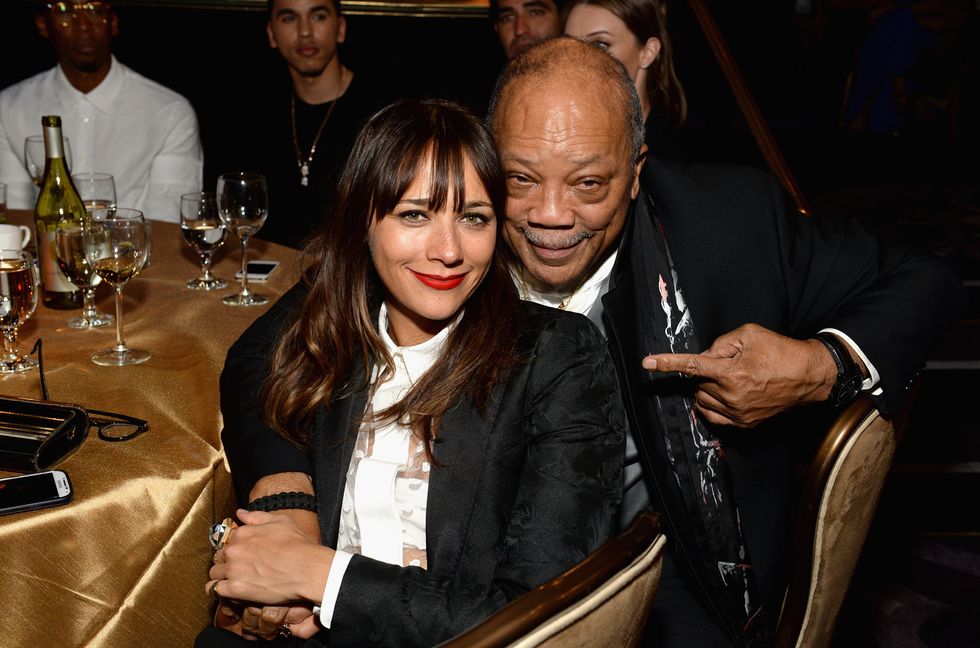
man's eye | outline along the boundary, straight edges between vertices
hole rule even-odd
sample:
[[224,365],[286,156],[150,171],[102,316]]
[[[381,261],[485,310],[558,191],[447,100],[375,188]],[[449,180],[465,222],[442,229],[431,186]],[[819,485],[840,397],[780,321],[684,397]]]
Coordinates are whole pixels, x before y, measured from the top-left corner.
[[585,190],[590,191],[594,191],[602,186],[602,182],[595,178],[586,178],[578,181],[578,187]]
[[501,24],[510,22],[514,19],[514,15],[511,11],[507,13],[503,13],[498,16],[497,20],[498,24]]
[[528,186],[534,183],[527,176],[520,174],[515,173],[507,176],[508,183],[520,186]]

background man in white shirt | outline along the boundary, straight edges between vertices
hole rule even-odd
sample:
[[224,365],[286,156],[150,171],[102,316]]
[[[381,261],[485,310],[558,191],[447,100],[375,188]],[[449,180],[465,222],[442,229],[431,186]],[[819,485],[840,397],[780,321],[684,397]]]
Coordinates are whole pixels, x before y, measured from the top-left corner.
[[64,134],[70,139],[73,173],[94,171],[112,173],[116,185],[117,205],[141,209],[149,219],[179,221],[179,195],[202,189],[203,156],[194,109],[182,96],[140,75],[117,61],[111,54],[112,38],[118,34],[119,20],[107,2],[42,2],[34,22],[42,37],[49,39],[59,60],[57,66],[0,91],[0,180],[8,185],[8,206],[15,209],[33,208],[36,195],[24,163],[24,138],[41,132],[40,117],[46,114],[61,114]]

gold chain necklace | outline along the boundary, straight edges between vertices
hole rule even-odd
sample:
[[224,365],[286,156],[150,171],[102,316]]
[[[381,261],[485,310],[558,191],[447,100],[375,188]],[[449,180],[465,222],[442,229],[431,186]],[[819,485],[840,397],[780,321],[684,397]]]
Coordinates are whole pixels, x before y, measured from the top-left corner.
[[292,137],[299,170],[301,176],[300,183],[304,187],[309,185],[309,177],[310,166],[316,151],[319,140],[330,117],[344,90],[344,84],[346,73],[346,68],[341,69],[340,89],[337,95],[333,100],[324,117],[315,136],[309,153],[304,160],[299,146],[296,127],[295,92],[291,93],[291,119]]
[[[525,276],[523,266],[519,266],[517,270],[517,276],[519,284],[519,290],[521,299],[525,301],[530,301],[530,297],[529,290]],[[568,296],[559,303],[556,309],[564,311],[578,291],[581,288],[588,276],[588,273],[584,273]]]

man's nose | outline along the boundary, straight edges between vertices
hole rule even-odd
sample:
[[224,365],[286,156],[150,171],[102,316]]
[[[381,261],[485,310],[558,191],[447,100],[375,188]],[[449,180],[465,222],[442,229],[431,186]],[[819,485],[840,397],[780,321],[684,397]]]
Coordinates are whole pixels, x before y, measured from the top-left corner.
[[528,22],[525,16],[518,11],[515,15],[514,28],[515,36],[520,36],[528,32],[529,27]]
[[298,21],[299,36],[309,36],[312,32],[312,22],[309,18],[301,17]]
[[527,213],[528,224],[548,228],[567,228],[575,225],[575,217],[566,200],[561,188],[554,188],[542,187],[534,199]]

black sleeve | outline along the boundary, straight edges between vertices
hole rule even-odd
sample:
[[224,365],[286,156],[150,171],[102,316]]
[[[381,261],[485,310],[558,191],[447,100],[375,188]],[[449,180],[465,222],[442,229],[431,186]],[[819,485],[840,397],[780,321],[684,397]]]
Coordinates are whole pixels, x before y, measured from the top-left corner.
[[223,427],[221,437],[230,468],[239,505],[247,502],[249,492],[258,480],[268,475],[286,472],[301,472],[312,474],[311,457],[286,441],[262,422],[257,411],[259,391],[267,374],[269,360],[280,331],[302,299],[306,289],[298,285],[288,292],[261,317],[256,320],[229,349],[220,379],[220,398]]
[[603,338],[584,317],[558,319],[558,324],[541,335],[528,376],[521,420],[526,454],[518,479],[517,496],[507,518],[506,530],[496,552],[497,559],[487,583],[468,582],[459,572],[440,576],[417,567],[401,567],[354,555],[344,576],[330,629],[331,641],[341,645],[428,646],[449,638],[476,624],[519,595],[572,567],[610,537],[621,496],[625,419],[617,378]]
[[950,266],[937,257],[906,242],[882,239],[870,233],[859,223],[851,219],[803,216],[797,212],[773,178],[771,184],[776,225],[782,247],[782,257],[789,288],[792,318],[792,334],[796,337],[810,337],[825,327],[840,330],[852,339],[879,372],[883,394],[876,398],[878,407],[887,412],[899,411],[909,381],[918,373],[935,338],[956,321],[966,300],[962,283]]

